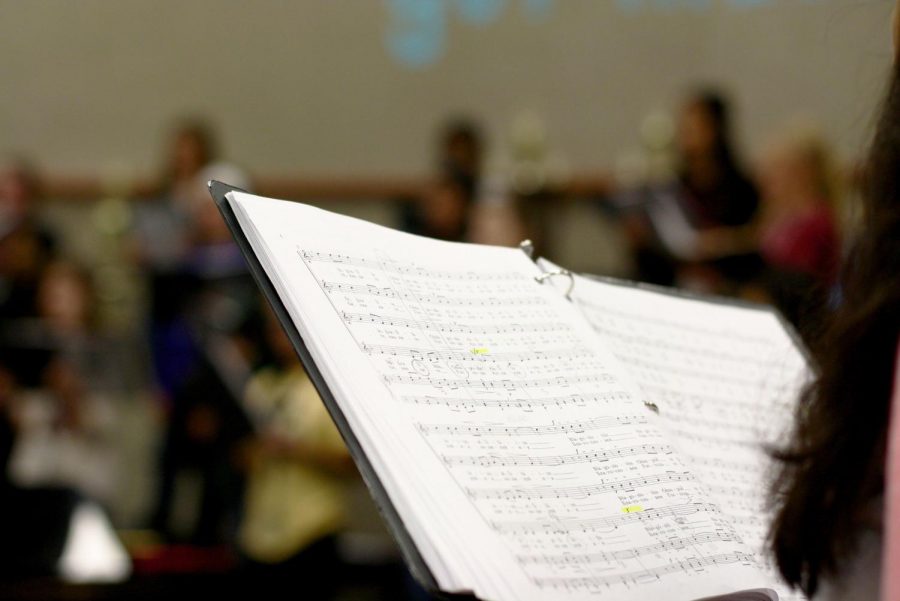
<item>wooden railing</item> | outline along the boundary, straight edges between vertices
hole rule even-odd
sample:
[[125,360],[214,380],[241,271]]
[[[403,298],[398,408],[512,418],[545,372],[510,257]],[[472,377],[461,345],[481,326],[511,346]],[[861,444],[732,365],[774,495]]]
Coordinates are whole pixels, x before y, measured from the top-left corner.
[[[421,196],[433,182],[429,178],[396,176],[338,176],[262,175],[252,176],[254,192],[261,195],[290,200],[305,201],[337,201],[341,200],[376,201],[388,201]],[[71,201],[91,201],[112,196],[140,199],[153,197],[159,188],[156,182],[148,178],[138,178],[127,181],[114,181],[91,175],[77,174],[51,174],[42,176],[42,193],[48,199]],[[560,184],[541,192],[540,196],[559,198],[584,198],[599,197],[608,194],[612,187],[610,178],[601,174],[580,174]]]

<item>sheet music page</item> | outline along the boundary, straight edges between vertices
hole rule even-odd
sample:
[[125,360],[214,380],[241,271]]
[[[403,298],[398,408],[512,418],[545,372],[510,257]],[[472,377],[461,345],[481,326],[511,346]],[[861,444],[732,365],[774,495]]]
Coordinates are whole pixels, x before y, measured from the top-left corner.
[[234,193],[229,197],[243,226],[338,401],[442,587],[468,587],[483,599],[690,599],[765,586],[753,554],[696,477],[672,449],[619,362],[598,343],[588,323],[552,287],[534,281],[540,270],[520,250],[440,242],[419,238],[301,205]]
[[[763,547],[770,520],[765,510],[771,465],[765,446],[784,440],[790,429],[793,409],[809,373],[807,362],[774,313],[765,310],[704,302],[629,286],[577,277],[573,299],[603,341],[629,371],[647,400],[658,406],[662,423],[671,433],[691,469],[715,497],[723,512],[730,517],[742,539],[764,558]],[[781,584],[775,587],[780,598],[804,598]],[[780,581],[771,567],[767,566],[773,584]]]

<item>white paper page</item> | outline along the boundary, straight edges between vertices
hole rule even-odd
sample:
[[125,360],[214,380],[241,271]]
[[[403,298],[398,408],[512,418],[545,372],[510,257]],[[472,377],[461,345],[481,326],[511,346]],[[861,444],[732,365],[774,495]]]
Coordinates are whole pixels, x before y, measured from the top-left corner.
[[[742,539],[759,552],[762,562],[768,563],[763,548],[770,520],[765,508],[772,464],[765,449],[789,433],[793,409],[809,372],[805,359],[772,311],[703,302],[638,288],[577,277],[573,299],[603,341],[633,375],[647,400],[659,406],[661,420],[673,435],[680,451],[735,525]],[[780,598],[803,598],[781,585],[775,586]],[[767,567],[774,583],[780,582],[772,568]]]
[[[518,250],[446,243],[419,238],[301,205],[235,194],[231,197],[246,232],[252,224],[257,246],[267,257],[269,276],[280,281],[285,300],[348,420],[369,432],[359,437],[419,545],[433,547],[451,569],[467,572],[459,578],[485,599],[688,599],[761,586],[762,580],[750,552],[680,459],[667,447],[654,415],[645,408],[615,359],[596,340],[588,325],[556,291],[533,280],[541,271]],[[460,553],[465,561],[445,555]]]
[[[391,498],[392,502],[442,590],[462,592],[468,590],[463,583],[472,581],[474,577],[465,561],[459,562],[462,547],[429,535],[429,531],[443,528],[438,516],[429,523],[419,519],[414,508],[432,506],[431,492],[437,488],[427,484],[404,492],[403,461],[417,455],[404,449],[403,437],[379,422],[397,425],[404,424],[392,418],[393,404],[371,402],[358,405],[340,402],[357,394],[366,395],[365,386],[367,378],[349,377],[333,370],[334,356],[345,355],[357,360],[356,345],[338,336],[331,336],[328,327],[310,328],[308,324],[324,324],[333,319],[333,307],[316,293],[318,286],[313,282],[311,289],[302,282],[304,274],[300,273],[300,283],[289,284],[291,277],[281,277],[277,266],[279,249],[289,255],[296,254],[292,233],[286,233],[293,225],[277,212],[270,218],[251,219],[241,204],[229,194],[229,200],[242,227],[289,313],[335,398],[340,404],[345,417]],[[262,224],[265,231],[277,222],[279,244],[265,244],[256,224]],[[415,478],[415,461],[405,466],[407,478]],[[323,334],[333,340],[331,345],[318,342]],[[375,394],[361,397],[374,401],[380,391],[376,386]],[[351,369],[359,367],[359,363],[351,360],[348,364]],[[385,469],[390,464],[393,470]],[[401,473],[398,479],[394,472]],[[362,372],[369,366],[363,365]],[[239,198],[247,195],[237,194]]]

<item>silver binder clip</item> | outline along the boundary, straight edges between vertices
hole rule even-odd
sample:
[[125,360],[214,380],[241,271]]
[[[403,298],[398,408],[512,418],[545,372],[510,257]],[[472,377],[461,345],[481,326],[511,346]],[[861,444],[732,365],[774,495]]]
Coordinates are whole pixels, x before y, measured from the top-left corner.
[[520,242],[519,247],[530,259],[534,259],[534,247],[533,243],[529,238]]
[[574,289],[575,281],[573,273],[565,268],[553,271],[544,273],[535,277],[535,280],[539,283],[543,284],[547,279],[557,276],[563,276],[568,277],[570,281],[568,289],[565,294],[566,299],[571,300],[571,295]]

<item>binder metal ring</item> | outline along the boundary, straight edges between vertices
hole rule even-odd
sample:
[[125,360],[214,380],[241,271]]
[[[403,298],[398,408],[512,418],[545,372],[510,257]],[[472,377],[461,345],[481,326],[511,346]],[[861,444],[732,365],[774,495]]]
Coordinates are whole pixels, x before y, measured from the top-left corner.
[[553,271],[544,273],[535,277],[535,279],[538,283],[543,284],[547,280],[553,277],[560,276],[564,276],[569,278],[569,286],[565,294],[566,299],[571,300],[571,295],[573,291],[575,283],[574,274],[570,271],[566,269],[560,269]]
[[534,245],[530,239],[527,239],[520,242],[519,247],[530,259],[534,259]]

